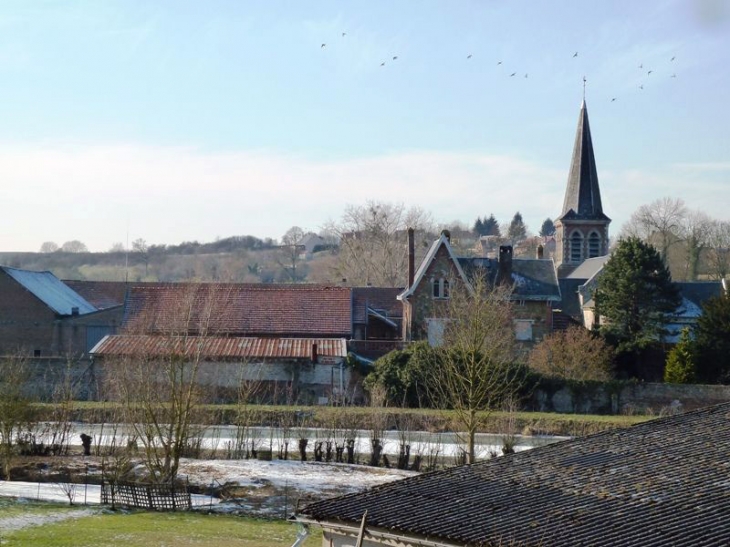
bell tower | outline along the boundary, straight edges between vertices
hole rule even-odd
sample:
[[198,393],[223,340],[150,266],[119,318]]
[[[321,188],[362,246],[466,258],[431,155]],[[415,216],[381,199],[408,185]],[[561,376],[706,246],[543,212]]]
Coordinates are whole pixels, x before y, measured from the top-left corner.
[[586,259],[608,255],[609,234],[608,229],[611,220],[603,213],[599,185],[585,98],[581,106],[567,186],[561,216],[555,221],[556,233],[555,261],[559,278],[565,277]]

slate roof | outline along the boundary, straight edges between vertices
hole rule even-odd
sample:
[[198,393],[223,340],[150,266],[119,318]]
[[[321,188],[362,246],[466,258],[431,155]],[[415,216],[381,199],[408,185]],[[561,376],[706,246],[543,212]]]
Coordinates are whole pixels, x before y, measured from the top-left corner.
[[182,331],[245,336],[267,335],[272,336],[316,337],[350,337],[352,330],[352,298],[350,288],[314,285],[215,284],[178,283],[131,287],[126,301],[123,327],[129,332],[146,333]]
[[63,280],[63,283],[80,295],[99,310],[106,309],[123,305],[127,288],[129,284],[124,282],[104,281],[68,280]]
[[170,355],[172,351],[191,355],[198,354],[204,359],[219,359],[224,360],[254,358],[270,358],[307,359],[312,357],[314,344],[318,356],[343,358],[347,356],[347,344],[345,339],[300,338],[217,337],[169,337],[150,335],[110,335],[103,338],[90,352],[94,356],[106,357],[117,356],[137,356],[156,357]]
[[48,271],[31,271],[6,267],[0,267],[3,271],[57,314],[62,316],[71,315],[76,307],[80,315],[91,313],[98,311],[94,306],[58,279],[55,275]]
[[654,420],[627,428],[562,442],[470,465],[421,475],[382,485],[360,493],[330,499],[306,506],[298,518],[306,522],[341,523],[357,527],[366,509],[368,513],[366,530],[391,532],[404,536],[428,537],[431,545],[439,544],[527,547],[578,546],[607,547],[724,546],[730,543],[730,402],[686,414]]
[[[553,261],[549,259],[536,259],[512,258],[513,300],[543,300],[556,301],[560,300],[560,291]],[[484,257],[460,257],[456,256],[446,236],[442,234],[431,246],[419,266],[414,276],[414,284],[399,295],[399,299],[407,299],[413,292],[422,280],[429,266],[434,259],[440,247],[445,246],[451,260],[456,267],[458,273],[464,280],[473,279],[475,275],[483,275],[489,284],[496,283],[499,266],[499,259]]]
[[716,282],[674,282],[679,289],[681,296],[691,302],[696,306],[701,308],[702,304],[710,298],[721,296],[723,293],[722,283],[718,281]]
[[611,220],[603,213],[595,159],[585,99],[581,105],[579,120],[575,139],[572,159],[562,213],[559,220],[568,219]]
[[569,279],[577,279],[588,280],[594,277],[603,267],[610,257],[610,255],[605,255],[605,256],[590,258],[585,260],[566,277]]
[[[560,291],[553,261],[549,259],[537,259],[516,258],[512,260],[512,271],[511,276],[513,284],[512,300],[545,300],[556,301],[560,300]],[[497,279],[499,264],[497,259],[480,257],[459,257],[458,260],[468,279],[478,274],[484,275],[489,283],[493,284]]]

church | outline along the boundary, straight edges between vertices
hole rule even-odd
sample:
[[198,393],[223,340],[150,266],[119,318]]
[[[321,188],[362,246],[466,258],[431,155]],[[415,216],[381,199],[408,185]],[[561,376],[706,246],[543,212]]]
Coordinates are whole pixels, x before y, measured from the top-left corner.
[[483,276],[488,284],[494,285],[508,281],[513,287],[511,298],[514,303],[516,340],[528,346],[539,341],[555,329],[582,323],[582,303],[578,291],[606,262],[609,249],[609,225],[611,220],[603,211],[586,103],[584,99],[581,105],[562,212],[555,222],[556,232],[556,247],[553,259],[545,258],[540,246],[534,258],[516,258],[510,245],[501,245],[497,257],[457,256],[448,232],[444,232],[431,246],[419,266],[415,268],[412,233],[409,233],[408,287],[397,297],[403,304],[403,341],[426,339],[433,344],[439,342],[444,329],[444,316],[450,288],[455,283],[469,284],[474,275]]

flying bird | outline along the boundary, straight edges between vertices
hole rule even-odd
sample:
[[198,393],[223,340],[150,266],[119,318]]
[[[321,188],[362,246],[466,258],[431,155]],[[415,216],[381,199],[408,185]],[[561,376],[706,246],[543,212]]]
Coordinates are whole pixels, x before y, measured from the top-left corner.
[[649,70],[647,73],[647,75],[650,75],[653,71],[654,70]]
[[510,74],[510,77],[514,77],[516,74],[516,72],[512,72],[514,73]]
[[346,33],[344,32],[342,32],[342,37],[345,37],[346,35]]
[[397,60],[398,58],[398,56],[394,56],[393,55],[392,60]]
[[498,61],[497,65],[501,65],[502,63],[502,61]]
[[674,61],[676,57],[674,55],[670,60],[670,61]]
[[468,54],[466,58],[469,59],[473,58],[472,57],[472,54]]
[[326,46],[325,42],[324,44],[323,42],[321,45],[321,48],[325,48]]
[[573,58],[576,58],[578,56],[578,52],[577,51],[573,54]]
[[525,72],[524,78],[528,78],[528,74],[526,73]]
[[643,90],[643,84],[638,87],[642,90]]
[[384,66],[385,66],[385,62],[383,61],[380,65],[381,67]]
[[672,78],[676,78],[677,77],[676,74],[672,74],[670,77]]
[[611,102],[615,102],[616,100],[615,96],[614,98],[611,99]]
[[643,64],[644,63],[640,64],[638,68],[643,69]]

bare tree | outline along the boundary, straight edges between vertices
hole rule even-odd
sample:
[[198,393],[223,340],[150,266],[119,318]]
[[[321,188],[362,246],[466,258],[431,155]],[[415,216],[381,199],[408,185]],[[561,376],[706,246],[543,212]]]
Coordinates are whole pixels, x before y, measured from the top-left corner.
[[149,268],[149,246],[145,240],[140,237],[132,242],[131,249],[134,254],[141,259],[145,266],[145,276],[149,275],[148,274]]
[[687,214],[687,210],[683,200],[677,198],[663,197],[647,205],[642,205],[638,210],[634,212],[629,220],[622,228],[622,237],[637,237],[657,247],[662,258],[666,263],[670,247],[681,238],[682,224]]
[[529,356],[529,367],[546,376],[581,382],[586,381],[608,381],[612,376],[613,353],[611,349],[601,338],[582,327],[572,327],[564,331],[557,331],[546,337],[534,347]]
[[297,226],[293,226],[286,232],[282,238],[282,242],[281,249],[284,257],[283,266],[287,272],[289,279],[293,282],[299,281],[299,277],[297,273],[297,267],[300,261],[300,257],[303,250],[301,243],[304,238],[305,233],[303,229]]
[[721,280],[727,277],[730,273],[730,222],[726,221],[713,221],[708,239],[709,261],[710,269],[713,277]]
[[40,251],[42,253],[51,253],[55,252],[59,250],[59,245],[56,243],[52,241],[46,241],[41,244]]
[[712,231],[713,223],[712,219],[706,214],[700,211],[689,211],[683,219],[680,230],[680,235],[684,242],[686,251],[686,279],[692,281],[697,280],[699,262],[701,253],[709,244]]
[[479,413],[489,412],[501,407],[505,402],[514,399],[524,384],[523,368],[515,366],[515,339],[509,289],[501,286],[493,288],[488,285],[484,275],[475,275],[470,286],[453,283],[450,299],[448,303],[442,344],[431,368],[432,375],[430,385],[436,400],[442,408],[452,409],[467,447],[466,457],[469,464],[475,461],[475,437],[480,421]]
[[34,401],[28,391],[28,382],[31,376],[30,365],[27,359],[21,356],[8,356],[0,358],[0,461],[3,477],[9,479],[13,459],[15,455],[17,439],[22,432],[31,430],[35,422]]
[[416,207],[408,209],[402,204],[393,204],[385,202],[370,201],[363,206],[347,206],[340,223],[330,222],[324,229],[340,241],[339,261],[334,272],[338,280],[345,279],[348,285],[400,286],[406,283],[407,261],[406,229],[412,227],[421,237],[419,243],[427,240],[423,236],[425,231],[430,231],[433,224],[431,215]]
[[87,246],[82,242],[78,240],[73,240],[64,242],[61,248],[62,251],[70,253],[83,253],[88,252]]
[[[146,346],[109,364],[114,371],[112,381],[116,389],[116,396],[121,400],[125,415],[144,451],[144,463],[153,481],[161,483],[173,482],[177,476],[180,459],[203,427],[202,405],[209,393],[200,378],[206,350],[206,339],[212,321],[227,301],[227,296],[214,285],[190,284],[179,291],[174,300],[169,300],[161,316],[164,322],[154,324],[162,332],[153,337]],[[143,330],[152,324],[144,324],[152,319],[151,315],[145,322],[142,318],[134,324]]]
[[110,248],[108,252],[111,253],[121,253],[125,252],[125,248],[123,243],[119,242],[114,242]]

